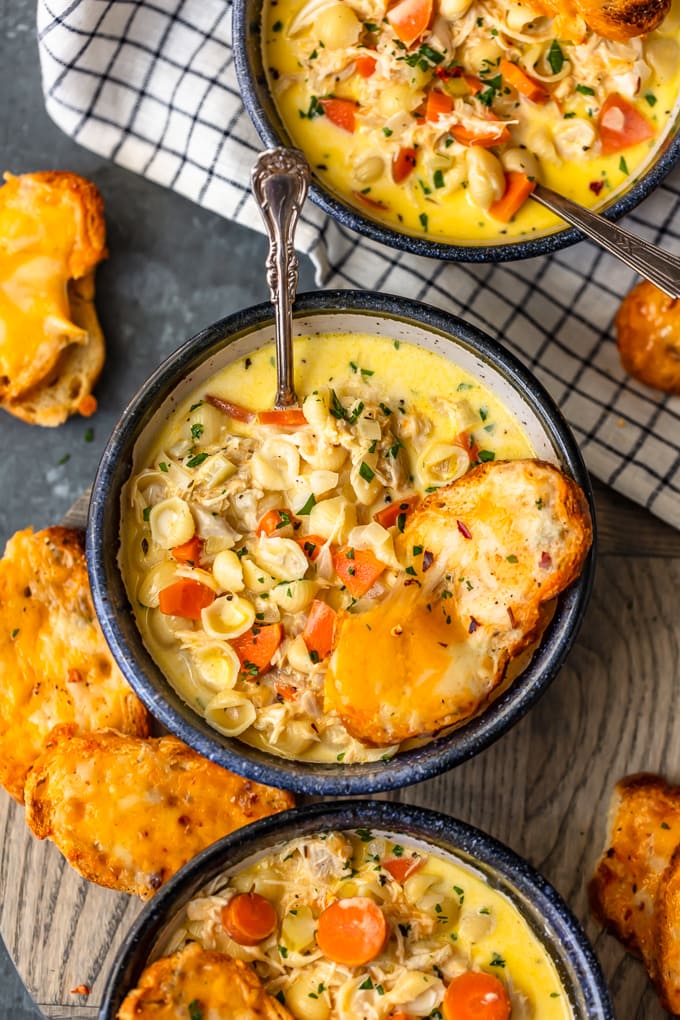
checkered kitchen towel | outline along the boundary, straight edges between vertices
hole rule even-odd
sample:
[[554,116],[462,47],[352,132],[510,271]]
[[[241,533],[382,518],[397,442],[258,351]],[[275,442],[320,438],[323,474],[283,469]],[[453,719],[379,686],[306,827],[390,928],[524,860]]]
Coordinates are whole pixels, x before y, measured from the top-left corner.
[[[680,398],[667,398],[628,379],[621,370],[610,326],[620,299],[634,281],[631,272],[586,242],[551,257],[495,266],[447,264],[399,253],[352,234],[308,203],[298,235],[299,246],[313,257],[320,284],[336,287],[370,287],[423,300],[458,313],[504,341],[541,379],[571,422],[592,473],[680,528]],[[259,226],[260,219],[249,193],[249,172],[260,144],[241,103],[231,51],[231,4],[218,0],[38,0],[38,33],[47,110],[56,123],[82,145],[241,224]],[[680,171],[676,173],[629,218],[629,226],[640,235],[680,254]]]

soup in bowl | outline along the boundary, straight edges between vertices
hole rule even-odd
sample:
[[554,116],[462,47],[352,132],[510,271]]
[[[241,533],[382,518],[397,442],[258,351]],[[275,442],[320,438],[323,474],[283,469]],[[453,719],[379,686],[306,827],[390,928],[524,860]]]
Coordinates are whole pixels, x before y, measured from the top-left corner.
[[494,0],[298,0],[242,0],[235,37],[245,101],[265,142],[277,145],[283,137],[305,151],[316,180],[312,196],[341,221],[384,242],[440,258],[513,258],[550,250],[578,236],[572,231],[554,238],[564,225],[553,213],[529,199],[536,181],[583,205],[620,215],[646,194],[677,159],[676,129],[680,86],[680,11],[663,2],[644,8],[653,17],[627,25],[625,14],[613,26],[593,15],[585,1],[576,7]]
[[437,1017],[453,1020],[475,1016],[476,1020],[605,1020],[613,1015],[597,962],[577,922],[551,887],[514,854],[478,830],[441,815],[404,806],[356,802],[352,804],[318,805],[249,827],[242,836],[221,841],[190,864],[154,900],[131,933],[108,982],[101,1018],[143,1017],[168,996],[179,1012],[194,994],[203,1012],[240,1005],[235,985],[246,986],[252,1002],[257,995],[262,1014],[297,1020],[338,1020]]
[[[195,339],[164,366],[127,411],[104,457],[91,512],[90,549],[95,601],[108,637],[127,677],[163,722],[198,749],[245,773],[297,788],[344,789],[355,781],[363,789],[422,778],[417,762],[446,768],[448,743],[460,760],[474,752],[479,733],[503,729],[520,703],[528,703],[567,651],[589,586],[591,534],[586,479],[571,437],[545,394],[506,354],[458,320],[396,299],[343,293],[336,298],[344,311],[328,311],[328,296],[301,299],[295,323],[295,375],[300,405],[274,411],[275,374],[270,321],[262,308],[247,313],[252,325],[236,335],[228,322]],[[440,749],[437,762],[427,752],[434,742]]]

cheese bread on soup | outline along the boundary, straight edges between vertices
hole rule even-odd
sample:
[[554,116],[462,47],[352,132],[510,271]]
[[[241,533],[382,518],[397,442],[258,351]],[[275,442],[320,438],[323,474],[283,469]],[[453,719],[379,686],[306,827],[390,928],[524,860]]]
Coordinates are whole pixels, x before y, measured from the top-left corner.
[[30,528],[16,533],[8,542],[0,566],[0,781],[15,799],[22,801],[26,774],[57,727],[72,733],[110,727],[137,735],[147,734],[147,714],[117,668],[96,621],[87,574],[82,532],[55,526],[35,533]]
[[38,837],[52,839],[73,867],[89,880],[108,887],[147,898],[198,852],[243,825],[294,806],[291,794],[244,779],[207,760],[172,736],[146,740],[108,731],[56,740],[35,764],[28,778],[25,793],[27,823]]
[[103,202],[95,185],[83,178],[68,172],[53,171],[17,176],[6,174],[4,186],[0,188],[0,405],[26,422],[56,427],[77,411],[88,416],[96,409],[96,401],[91,392],[104,365],[104,341],[94,307],[94,273],[96,265],[106,256]]
[[596,916],[631,952],[640,955],[666,1007],[673,1012],[680,1012],[680,865],[677,851],[680,846],[680,788],[671,786],[658,775],[640,774],[627,777],[617,783],[611,802],[607,843],[590,885],[591,906]]
[[293,1020],[289,1011],[267,992],[252,968],[242,961],[232,959],[224,953],[202,949],[197,943],[190,943],[176,953],[158,960],[145,969],[136,988],[127,995],[117,1014],[118,1020],[202,1020],[220,1017],[232,1017],[241,1020]]
[[533,459],[481,464],[448,486],[426,497],[408,520],[398,545],[407,565],[406,578],[381,605],[361,615],[344,615],[326,679],[326,710],[336,710],[350,733],[358,739],[385,746],[458,723],[478,712],[503,679],[510,661],[537,639],[545,622],[545,604],[570,585],[581,571],[592,540],[592,528],[586,498],[575,483],[553,466]]

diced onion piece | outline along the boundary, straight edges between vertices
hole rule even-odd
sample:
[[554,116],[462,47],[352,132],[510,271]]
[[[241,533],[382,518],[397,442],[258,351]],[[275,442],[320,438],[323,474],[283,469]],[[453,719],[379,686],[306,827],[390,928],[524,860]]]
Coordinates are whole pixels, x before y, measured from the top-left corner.
[[221,590],[229,592],[241,592],[244,588],[243,570],[240,559],[233,550],[227,549],[217,553],[213,565],[213,574]]
[[201,611],[201,619],[203,628],[208,636],[218,639],[228,640],[239,636],[251,628],[255,620],[255,610],[250,601],[239,596],[220,596],[209,606]]
[[298,953],[303,951],[314,944],[316,923],[310,907],[302,905],[296,908],[294,915],[289,913],[284,917],[281,927],[281,942],[290,950]]
[[206,687],[214,691],[219,691],[232,689],[236,682],[240,668],[240,661],[235,652],[227,642],[216,645],[212,645],[194,650],[192,654],[195,661],[200,682]]
[[393,539],[391,533],[377,522],[373,520],[370,524],[357,526],[350,531],[348,538],[348,544],[356,549],[371,550],[379,561],[400,570],[401,565],[395,554]]
[[195,532],[195,523],[190,509],[187,503],[179,497],[175,496],[162,501],[151,508],[149,518],[152,540],[162,548],[169,549],[182,545],[190,540]]
[[315,665],[312,661],[305,642],[301,634],[287,644],[286,656],[291,667],[298,672],[306,673],[310,673],[314,671]]
[[215,487],[221,485],[231,477],[237,470],[236,466],[223,453],[217,453],[208,457],[200,466],[196,472],[196,483],[202,485],[209,487]]
[[256,718],[256,709],[248,698],[232,690],[219,692],[205,707],[205,717],[207,722],[225,736],[237,736],[253,724]]
[[260,537],[253,549],[253,556],[258,564],[279,581],[299,579],[303,577],[309,566],[306,555],[295,540],[291,539],[275,537]]
[[299,454],[295,446],[290,442],[280,439],[273,439],[264,442],[259,450],[253,455],[250,464],[253,483],[266,491],[284,491],[292,486],[299,472]]

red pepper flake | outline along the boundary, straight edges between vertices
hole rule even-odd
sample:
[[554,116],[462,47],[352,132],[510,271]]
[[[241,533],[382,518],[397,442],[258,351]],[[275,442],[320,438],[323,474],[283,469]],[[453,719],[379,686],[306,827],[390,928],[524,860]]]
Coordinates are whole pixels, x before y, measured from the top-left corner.
[[596,180],[589,183],[589,188],[594,194],[599,196],[604,186],[604,182],[600,180]]
[[462,76],[463,72],[462,66],[455,65],[457,66],[441,67],[437,67],[435,70],[435,76],[441,80],[446,80],[458,78]]
[[464,523],[459,520],[456,520],[458,531],[463,535],[463,537],[469,540],[472,539],[472,535],[469,529]]
[[430,568],[434,560],[434,555],[430,550],[426,550],[423,554],[422,571],[425,572]]
[[552,559],[549,553],[543,552],[540,559],[539,564],[540,569],[549,569],[552,565]]
[[78,995],[89,996],[92,990],[86,984],[81,984],[70,990],[70,994]]
[[473,617],[471,617],[469,626],[468,633],[472,634],[478,629],[479,625],[478,621]]

